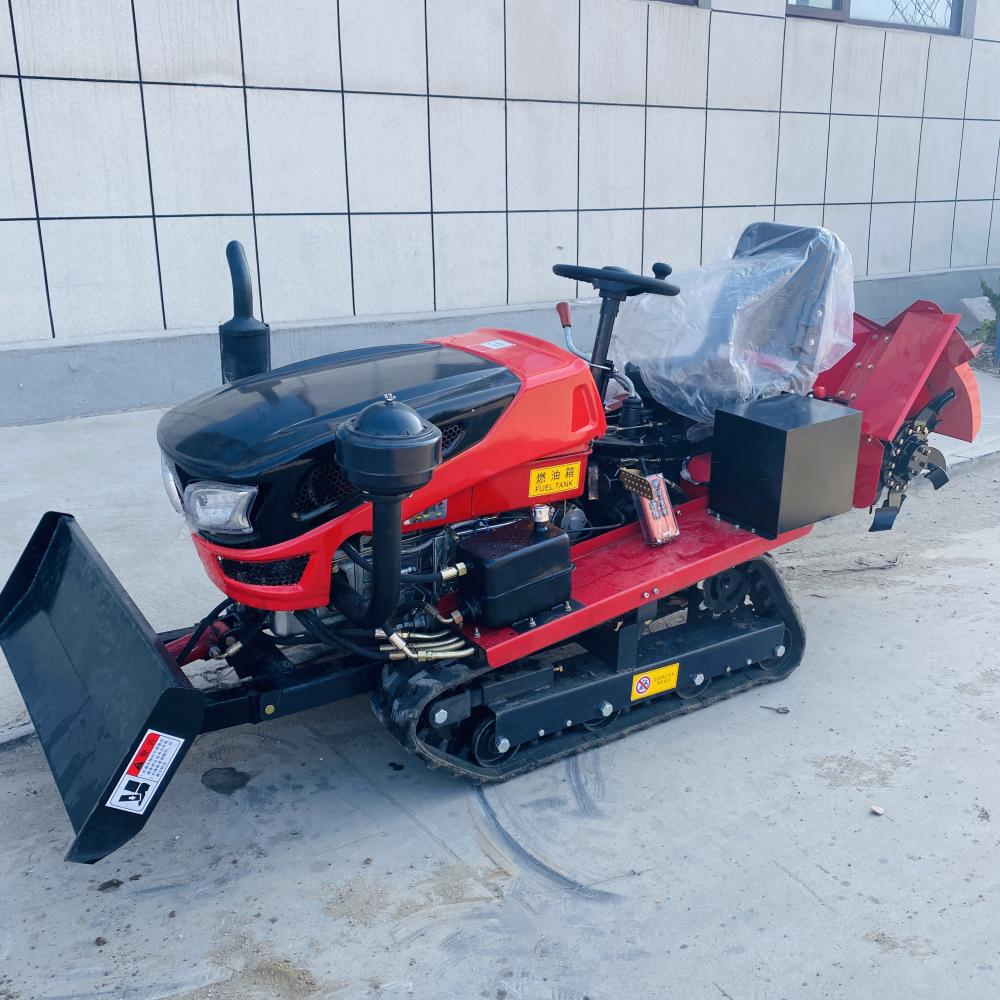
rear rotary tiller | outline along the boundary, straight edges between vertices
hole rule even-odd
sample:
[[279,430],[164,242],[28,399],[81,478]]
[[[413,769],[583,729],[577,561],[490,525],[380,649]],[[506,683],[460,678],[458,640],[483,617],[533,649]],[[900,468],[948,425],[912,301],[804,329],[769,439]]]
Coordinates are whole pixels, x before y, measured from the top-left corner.
[[[556,274],[595,286],[603,302],[593,354],[583,359],[571,344],[568,306],[558,310],[568,336],[566,349],[522,333],[487,328],[414,345],[368,348],[311,360],[240,380],[173,408],[158,425],[167,492],[189,521],[204,568],[226,598],[196,626],[157,636],[69,514],[45,513],[0,597],[0,639],[77,834],[67,858],[92,863],[123,845],[141,829],[198,734],[274,718],[367,692],[376,715],[404,747],[434,765],[475,781],[498,781],[789,674],[802,660],[806,639],[797,610],[767,552],[807,534],[814,522],[884,498],[872,530],[890,528],[911,479],[926,473],[937,488],[947,480],[944,461],[927,439],[932,431],[971,441],[979,426],[977,389],[956,317],[919,301],[884,327],[855,315],[853,348],[825,371],[813,371],[811,393],[785,392],[717,408],[711,432],[656,398],[639,366],[617,370],[608,357],[618,307],[631,296],[679,294],[663,264],[649,278],[617,269],[559,265]],[[805,285],[788,285],[783,310],[806,318],[781,334],[783,353],[812,350],[823,267]],[[207,657],[228,662],[238,681],[212,690],[193,685],[182,668]],[[804,245],[826,231],[758,224],[768,245]],[[770,328],[753,348],[764,361],[777,350]]]

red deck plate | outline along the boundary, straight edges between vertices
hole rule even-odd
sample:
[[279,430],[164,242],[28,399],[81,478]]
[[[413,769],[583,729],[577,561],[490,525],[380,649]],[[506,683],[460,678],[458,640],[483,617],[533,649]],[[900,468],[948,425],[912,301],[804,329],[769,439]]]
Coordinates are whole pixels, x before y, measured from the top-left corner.
[[707,499],[701,498],[677,508],[681,534],[670,543],[656,548],[646,545],[636,523],[573,547],[572,597],[584,607],[521,634],[510,628],[483,630],[479,638],[473,638],[471,625],[465,635],[483,649],[491,666],[498,667],[557,643],[659,597],[666,596],[731,567],[786,544],[809,533],[811,525],[786,533],[771,541],[712,517],[706,510]]

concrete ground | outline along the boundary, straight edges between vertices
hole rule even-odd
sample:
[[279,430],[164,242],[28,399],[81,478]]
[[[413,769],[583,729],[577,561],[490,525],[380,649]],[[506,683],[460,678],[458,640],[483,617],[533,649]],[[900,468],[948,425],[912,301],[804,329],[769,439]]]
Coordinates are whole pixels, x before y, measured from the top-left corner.
[[[393,743],[361,699],[199,739],[141,836],[93,868],[62,863],[71,829],[8,672],[0,670],[0,883],[0,1000],[75,998],[226,1000],[393,997],[564,1000],[676,997],[680,1000],[992,996],[1000,979],[1000,832],[1000,615],[1000,466],[980,461],[992,436],[1000,440],[1000,382],[982,377],[988,421],[977,450],[952,450],[965,469],[944,491],[914,490],[893,533],[869,536],[867,512],[845,514],[778,555],[810,631],[805,662],[791,678],[483,792],[428,769]],[[158,413],[139,412],[0,431],[0,578],[5,578],[42,510],[72,510],[156,628],[190,623],[216,601],[181,523],[162,495],[153,431]]]

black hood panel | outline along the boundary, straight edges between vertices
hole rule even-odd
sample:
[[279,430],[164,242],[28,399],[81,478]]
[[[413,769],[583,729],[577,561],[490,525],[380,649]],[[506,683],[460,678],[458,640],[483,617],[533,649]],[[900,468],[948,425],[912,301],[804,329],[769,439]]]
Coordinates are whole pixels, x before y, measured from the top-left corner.
[[208,392],[173,408],[160,421],[157,433],[160,446],[188,477],[248,483],[300,458],[332,450],[336,430],[343,421],[389,391],[434,423],[514,396],[520,381],[501,365],[454,348],[431,344],[413,344],[363,349],[303,361]]

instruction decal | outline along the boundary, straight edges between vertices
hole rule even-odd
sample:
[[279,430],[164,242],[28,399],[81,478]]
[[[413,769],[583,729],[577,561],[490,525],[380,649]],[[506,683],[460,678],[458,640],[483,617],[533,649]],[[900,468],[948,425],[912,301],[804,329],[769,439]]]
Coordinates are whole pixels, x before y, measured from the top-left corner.
[[151,729],[147,732],[106,804],[108,807],[142,815],[146,812],[159,786],[165,778],[174,760],[184,744],[184,739]]
[[673,690],[677,687],[679,668],[679,661],[664,666],[634,674],[632,680],[631,698],[632,702]]
[[529,497],[544,496],[577,490],[581,483],[581,461],[577,461],[568,463],[530,469]]
[[501,338],[497,338],[480,343],[478,346],[489,350],[500,350],[512,347],[513,343]]

